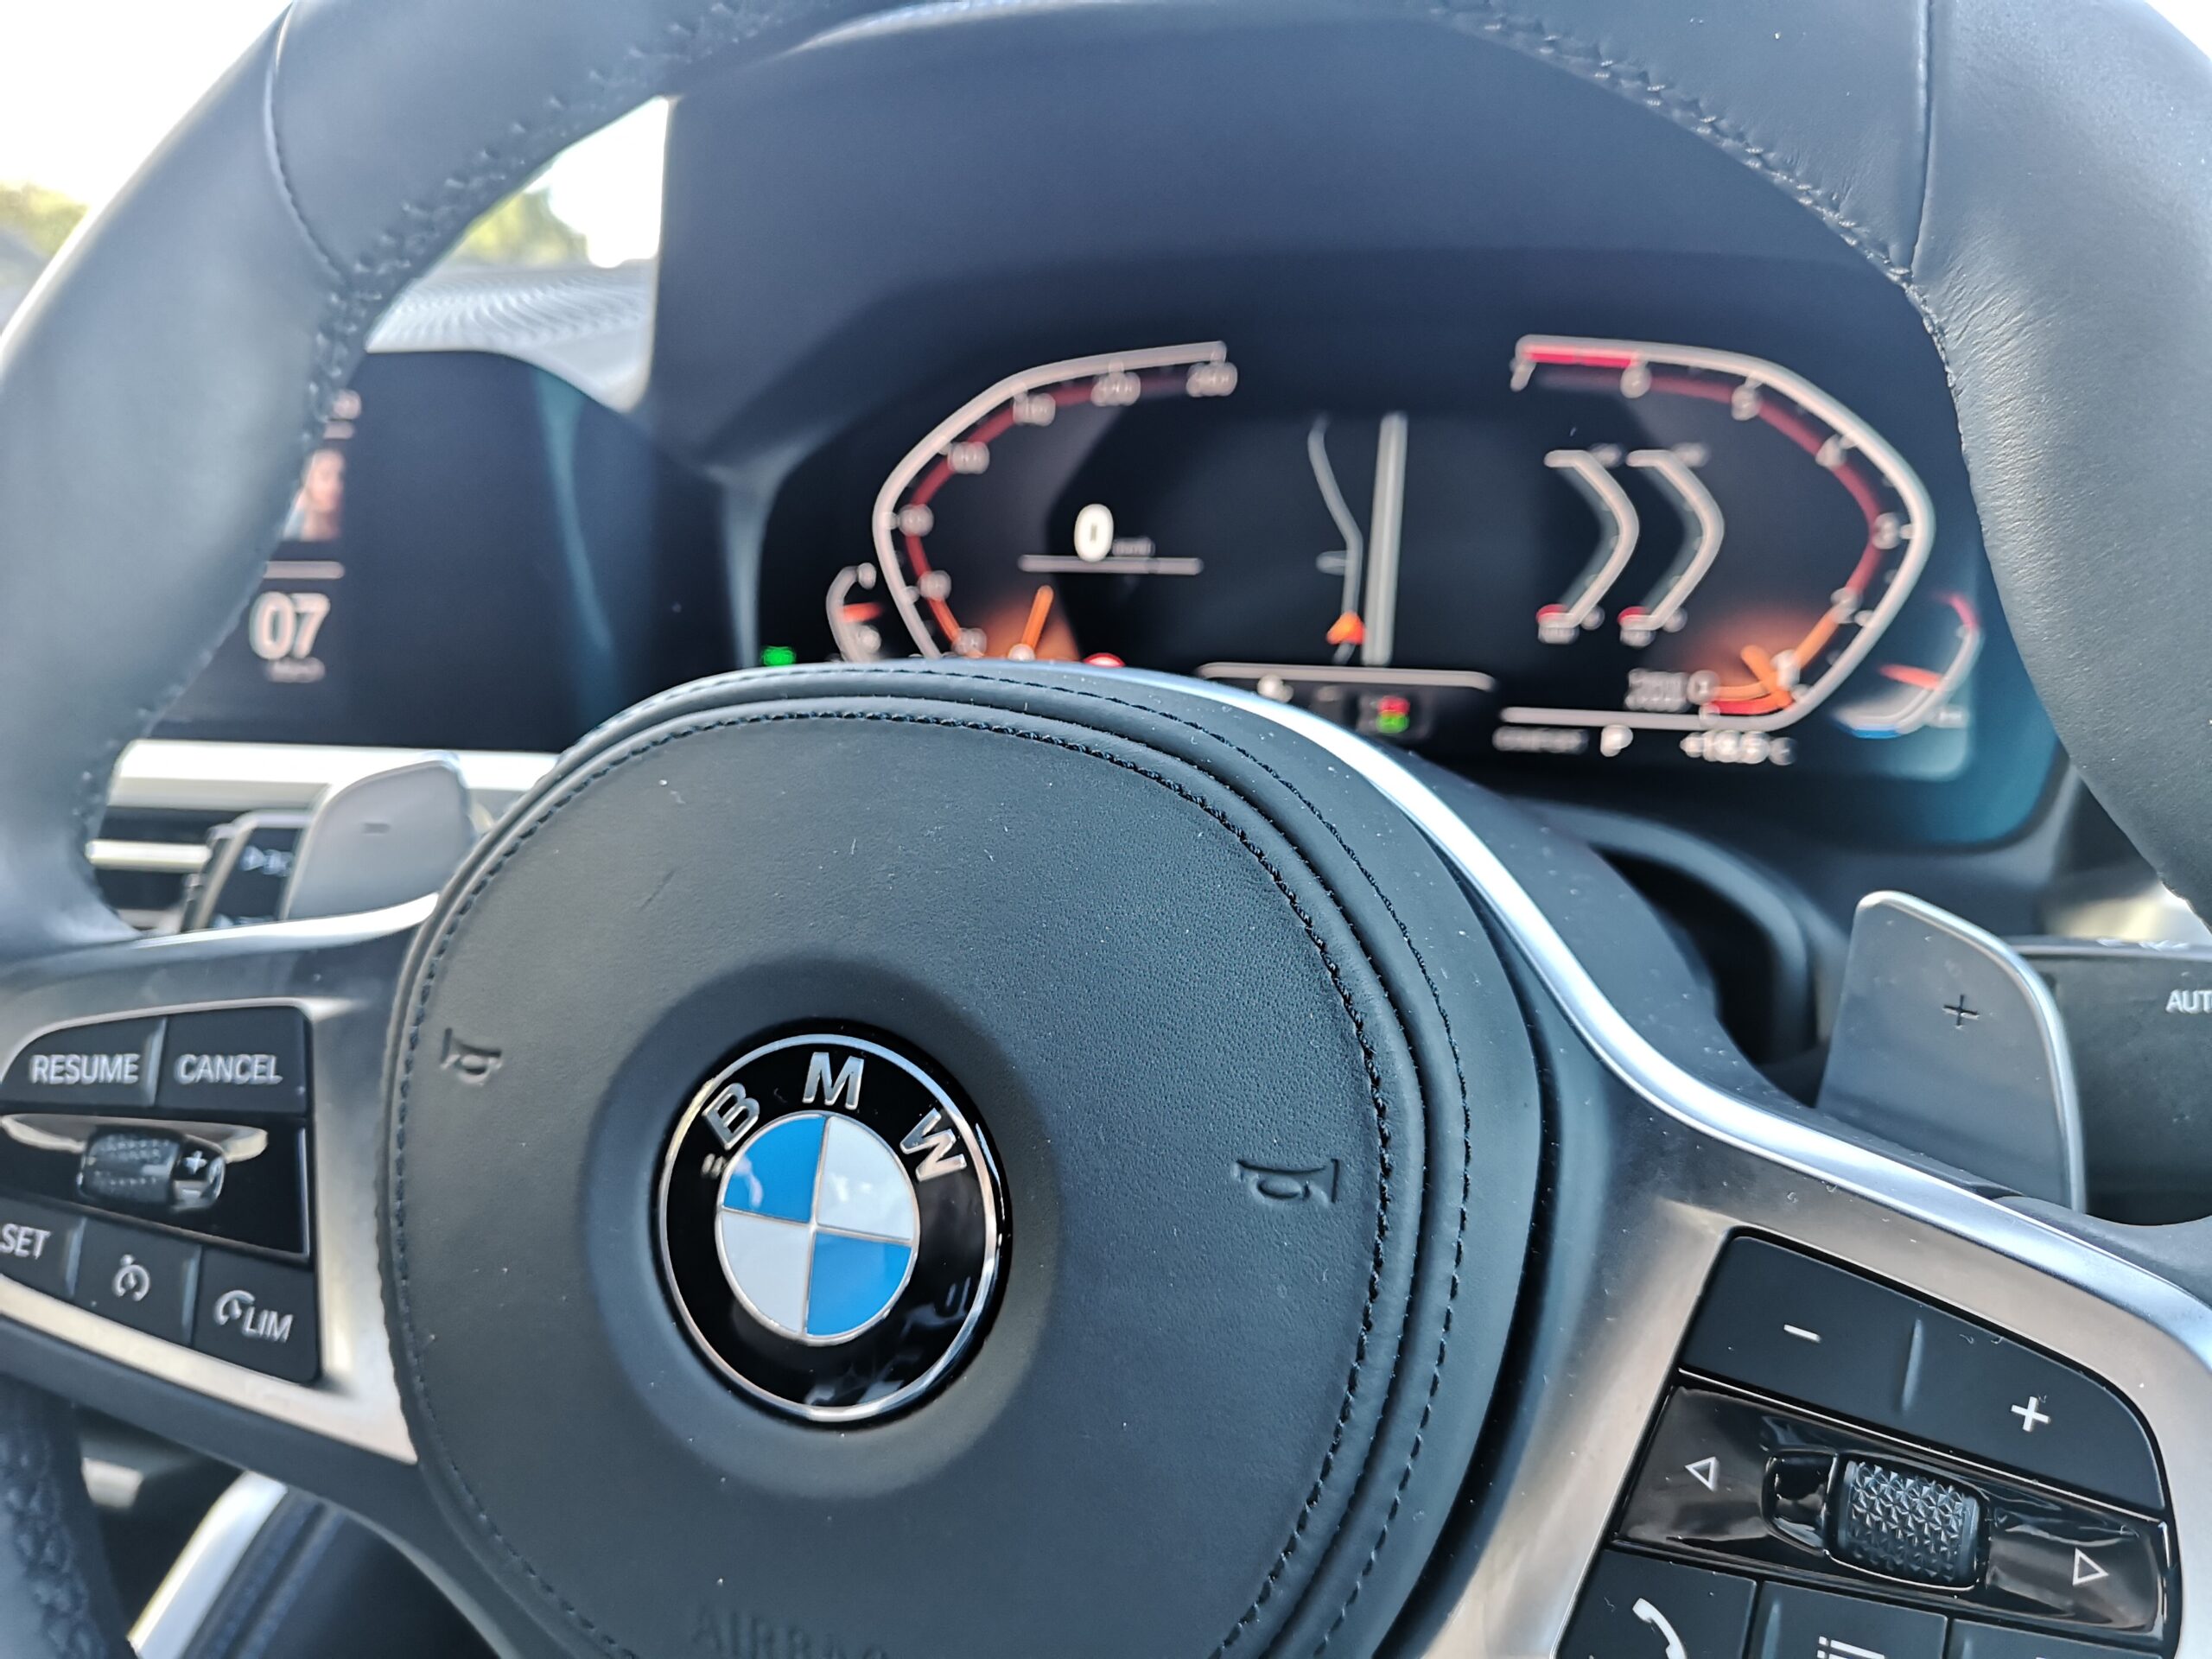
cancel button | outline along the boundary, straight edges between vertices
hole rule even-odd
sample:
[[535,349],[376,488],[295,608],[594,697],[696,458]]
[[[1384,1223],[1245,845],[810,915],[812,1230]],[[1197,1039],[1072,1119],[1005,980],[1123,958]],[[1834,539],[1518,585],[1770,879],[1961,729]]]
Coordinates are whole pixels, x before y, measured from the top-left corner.
[[303,1113],[307,1104],[307,1042],[304,1017],[294,1007],[254,1007],[171,1015],[159,1079],[157,1104],[165,1109],[219,1118],[232,1111]]

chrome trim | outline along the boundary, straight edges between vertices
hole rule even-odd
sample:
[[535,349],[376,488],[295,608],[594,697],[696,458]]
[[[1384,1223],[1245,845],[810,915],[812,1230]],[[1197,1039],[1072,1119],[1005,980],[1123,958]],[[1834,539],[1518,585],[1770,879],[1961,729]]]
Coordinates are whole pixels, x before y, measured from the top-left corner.
[[1202,664],[1193,671],[1198,678],[1216,683],[1274,677],[1290,684],[1332,683],[1436,687],[1486,692],[1496,690],[1497,682],[1490,675],[1472,671],[1364,666],[1357,664],[1304,665],[1266,663],[1224,661]]
[[[1397,758],[1347,730],[1297,709],[1201,683],[1146,674],[1145,680],[1249,711],[1313,741],[1395,804],[1454,867],[1597,1058],[1649,1109],[1589,1136],[1561,1124],[1562,1181],[1583,1184],[1575,1205],[1603,1218],[1573,1275],[1531,1287],[1548,1304],[1526,1371],[1544,1382],[1526,1402],[1462,1548],[1473,1566],[1424,1654],[1430,1659],[1541,1659],[1559,1649],[1586,1568],[1601,1546],[1705,1281],[1726,1237],[1743,1228],[1790,1240],[1913,1288],[2095,1371],[2126,1395],[2151,1425],[2167,1468],[2182,1582],[2212,1589],[2212,1311],[2190,1294],[2043,1220],[1783,1114],[1737,1097],[1698,1078],[1662,1052],[1613,1005],[1537,903],[1489,847]],[[2212,1656],[2212,1624],[2191,1618],[2184,1594],[2177,1659]]]
[[210,854],[205,843],[195,842],[159,842],[96,838],[86,843],[86,856],[93,869],[139,872],[189,876],[200,873],[206,866]]
[[[315,805],[327,789],[422,760],[424,749],[218,742],[150,738],[129,745],[114,768],[110,807],[129,810],[168,809],[219,812],[227,816],[256,810],[306,810]],[[454,756],[475,804],[493,817],[535,785],[551,768],[556,756],[530,752],[471,751]]]
[[79,1463],[87,1493],[97,1509],[123,1512],[133,1509],[146,1481],[144,1471],[130,1465],[86,1455]]
[[[2076,1210],[2086,1210],[2088,1192],[2082,1111],[2065,1022],[2047,983],[2009,944],[1966,919],[1906,893],[1880,889],[1863,896],[1855,910],[1853,939],[1859,939],[1859,925],[1872,912],[1890,909],[1978,954],[2014,984],[2031,1011],[2042,1051],[2042,1062],[2051,1085],[2050,1104],[2058,1120],[2065,1204]],[[1847,1122],[1861,1121],[1861,1127],[1873,1128],[1845,1093],[1832,1100],[1830,1090],[1838,1074],[1832,1063],[1823,1080],[1816,1108]],[[1845,965],[1841,995],[1847,1005],[1855,989],[1848,957]],[[1839,1007],[1832,1029],[1845,1031],[1844,1007]]]
[[0,1115],[0,1135],[30,1149],[81,1155],[95,1135],[106,1128],[150,1129],[209,1142],[220,1149],[227,1163],[247,1162],[267,1150],[269,1139],[266,1128],[137,1116],[54,1113],[32,1109]]
[[365,915],[137,939],[30,961],[0,975],[0,1053],[11,1054],[47,1031],[100,1018],[189,1012],[250,1001],[298,1006],[311,1021],[315,1253],[322,1378],[311,1387],[286,1382],[127,1327],[10,1280],[0,1279],[0,1316],[165,1382],[404,1464],[416,1460],[401,1403],[384,1311],[377,1194],[383,1143],[382,1064],[391,1007],[409,945],[435,902],[427,899]]
[[130,1629],[130,1641],[140,1659],[182,1659],[219,1596],[289,1489],[258,1474],[243,1474],[215,1501]]

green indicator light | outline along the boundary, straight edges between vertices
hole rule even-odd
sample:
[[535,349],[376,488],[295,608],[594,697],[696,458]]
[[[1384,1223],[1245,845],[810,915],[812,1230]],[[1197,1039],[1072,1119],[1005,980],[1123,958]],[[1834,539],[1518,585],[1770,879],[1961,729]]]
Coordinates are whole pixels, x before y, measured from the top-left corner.
[[1373,729],[1378,735],[1395,736],[1405,734],[1410,729],[1412,711],[1409,701],[1404,697],[1386,696],[1376,698],[1371,706]]
[[780,645],[765,647],[761,653],[761,662],[764,666],[780,667],[793,665],[798,660],[797,652],[791,647]]

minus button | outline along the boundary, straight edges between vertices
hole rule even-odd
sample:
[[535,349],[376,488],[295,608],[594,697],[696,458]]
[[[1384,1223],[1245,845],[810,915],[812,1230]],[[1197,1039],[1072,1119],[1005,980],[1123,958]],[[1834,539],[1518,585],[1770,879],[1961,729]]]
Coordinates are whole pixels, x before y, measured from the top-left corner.
[[1815,1344],[1821,1344],[1822,1338],[1819,1332],[1794,1325],[1784,1324],[1782,1328],[1784,1334],[1799,1340]]

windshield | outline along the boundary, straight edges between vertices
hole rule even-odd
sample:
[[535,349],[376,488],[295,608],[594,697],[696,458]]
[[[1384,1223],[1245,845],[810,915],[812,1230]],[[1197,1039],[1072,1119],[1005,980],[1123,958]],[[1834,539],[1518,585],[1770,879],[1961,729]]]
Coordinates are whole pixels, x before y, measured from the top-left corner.
[[[77,225],[111,198],[170,126],[283,10],[281,0],[107,0],[99,6],[36,0],[0,0],[0,322],[3,322]],[[554,276],[643,296],[658,243],[661,158],[666,105],[656,102],[574,149],[474,226],[436,278],[468,289],[524,277],[541,283]],[[409,344],[509,346],[507,340],[452,340],[454,306],[394,319]]]
[[[57,0],[0,0],[0,322],[3,322],[76,224],[114,194],[167,130],[283,10],[282,0],[108,0],[96,6]],[[444,272],[477,272],[480,283],[520,272],[632,270],[631,288],[646,291],[636,271],[658,253],[664,103],[654,103],[576,147],[472,228]],[[393,324],[404,336],[382,344],[515,346],[514,340],[454,339],[450,316],[430,321],[419,315]],[[2180,29],[2212,47],[2212,0],[2153,0]]]

